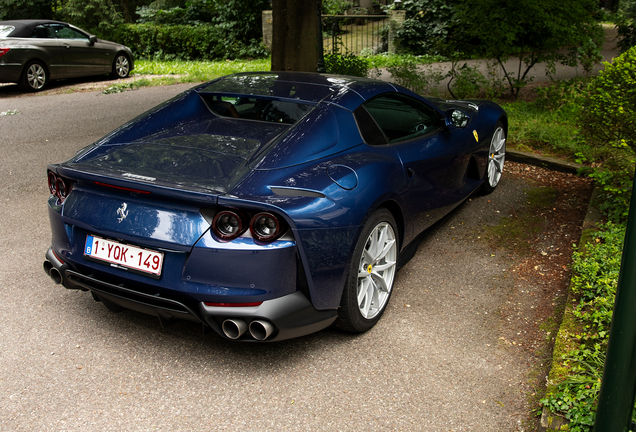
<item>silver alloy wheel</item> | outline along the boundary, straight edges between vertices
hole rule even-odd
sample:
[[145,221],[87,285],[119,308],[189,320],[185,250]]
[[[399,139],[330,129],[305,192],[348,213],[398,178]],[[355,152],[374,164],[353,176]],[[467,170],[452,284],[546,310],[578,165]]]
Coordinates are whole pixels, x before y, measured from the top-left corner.
[[46,72],[42,66],[38,63],[34,63],[30,65],[27,71],[27,81],[30,87],[35,90],[39,90],[43,88],[46,83]]
[[118,77],[122,78],[126,78],[128,75],[130,66],[129,61],[127,57],[123,55],[120,55],[116,58],[114,68],[115,66],[115,72]]
[[381,222],[372,230],[365,244],[359,264],[357,282],[357,305],[363,318],[372,319],[382,311],[389,297],[395,275],[397,258],[397,244],[394,230],[388,222]]
[[499,126],[495,131],[492,138],[489,151],[488,166],[488,182],[490,187],[492,188],[496,187],[501,177],[504,165],[506,148],[505,146],[506,142],[506,136],[503,127]]

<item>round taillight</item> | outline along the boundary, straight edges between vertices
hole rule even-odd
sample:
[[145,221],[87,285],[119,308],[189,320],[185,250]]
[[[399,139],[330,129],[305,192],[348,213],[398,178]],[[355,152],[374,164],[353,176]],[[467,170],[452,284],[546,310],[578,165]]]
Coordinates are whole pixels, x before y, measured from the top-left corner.
[[48,183],[49,189],[52,195],[57,195],[57,189],[56,185],[57,177],[54,172],[50,171],[48,173]]
[[250,230],[254,238],[261,241],[272,241],[282,234],[281,224],[276,216],[270,213],[263,212],[255,215],[252,219],[250,225]]
[[212,226],[214,233],[219,237],[225,240],[232,240],[244,232],[244,225],[240,216],[240,215],[232,211],[225,210],[218,213],[214,218]]
[[58,177],[56,181],[56,184],[57,194],[56,194],[61,201],[65,200],[69,192],[67,184],[63,179]]

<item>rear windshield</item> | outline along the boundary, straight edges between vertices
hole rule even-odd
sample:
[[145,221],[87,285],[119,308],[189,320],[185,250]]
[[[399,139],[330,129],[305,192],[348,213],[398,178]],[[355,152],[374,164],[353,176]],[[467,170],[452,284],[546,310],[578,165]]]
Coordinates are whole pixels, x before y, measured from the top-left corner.
[[0,38],[7,37],[8,37],[9,34],[12,33],[15,28],[14,26],[10,25],[0,25]]
[[204,99],[211,110],[216,114],[221,116],[252,120],[257,120],[276,123],[293,124],[313,109],[313,105],[291,102],[274,100],[248,96],[241,96],[233,97],[217,95],[201,95]]

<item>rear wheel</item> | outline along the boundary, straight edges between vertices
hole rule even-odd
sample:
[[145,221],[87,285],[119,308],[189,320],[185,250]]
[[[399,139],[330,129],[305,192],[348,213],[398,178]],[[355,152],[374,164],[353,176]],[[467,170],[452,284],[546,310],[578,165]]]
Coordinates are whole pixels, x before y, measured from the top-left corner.
[[358,333],[367,331],[377,323],[387,306],[392,290],[397,267],[398,247],[397,231],[395,221],[391,213],[385,209],[381,209],[372,214],[365,226],[356,245],[342,297],[336,326],[345,330]]
[[501,122],[497,122],[491,141],[489,151],[487,167],[486,178],[482,190],[483,194],[488,194],[494,191],[500,180],[504,166],[506,150],[506,136],[505,131]]
[[20,76],[19,86],[23,91],[34,92],[42,90],[48,82],[48,73],[42,63],[38,61],[33,61],[27,65],[23,71],[21,78]]
[[122,79],[128,77],[130,70],[130,61],[128,57],[124,54],[117,54],[117,55],[113,64],[113,68],[111,74],[112,77],[117,79],[118,78]]

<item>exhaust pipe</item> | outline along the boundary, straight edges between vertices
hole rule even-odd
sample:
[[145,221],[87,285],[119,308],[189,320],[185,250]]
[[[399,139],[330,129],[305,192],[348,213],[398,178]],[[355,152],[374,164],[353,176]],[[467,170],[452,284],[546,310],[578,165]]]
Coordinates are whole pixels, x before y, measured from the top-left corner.
[[233,340],[237,339],[243,335],[247,331],[248,327],[246,323],[242,320],[236,319],[226,319],[222,325],[222,329],[226,337]]
[[48,276],[50,276],[50,272],[53,267],[53,265],[50,261],[46,260],[43,263],[43,268],[45,272]]
[[61,284],[62,282],[62,276],[59,270],[53,267],[52,267],[49,273],[50,276],[53,281],[57,284]]
[[62,282],[62,275],[58,269],[54,267],[54,266],[50,261],[46,260],[45,262],[44,260],[43,266],[45,273],[57,284],[61,284]]
[[266,339],[274,332],[275,328],[270,322],[261,320],[255,320],[250,323],[249,328],[250,333],[254,339],[259,340],[257,341],[262,341]]

